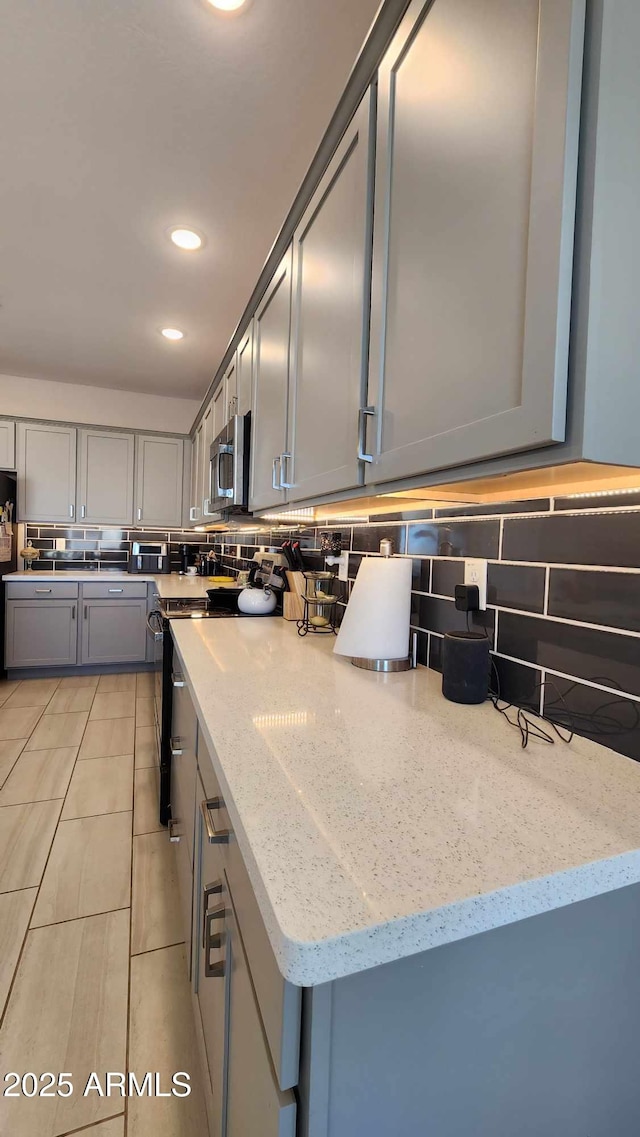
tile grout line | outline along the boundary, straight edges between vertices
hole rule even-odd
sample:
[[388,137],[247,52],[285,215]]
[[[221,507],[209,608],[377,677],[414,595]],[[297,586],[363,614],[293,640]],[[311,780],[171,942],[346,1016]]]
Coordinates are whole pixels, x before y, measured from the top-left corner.
[[[60,824],[60,818],[74,771],[77,763],[82,738],[81,738],[71,772],[68,785],[63,799],[52,799],[62,801],[55,828],[38,885],[36,894],[20,949],[13,972],[7,993],[3,1012],[0,1018],[0,1030],[8,1011],[16,979],[24,953],[27,939],[31,930],[31,924],[39,898],[42,885],[44,879]],[[29,737],[30,739],[40,723],[43,714],[41,714]],[[59,688],[59,679],[51,699]]]
[[60,1137],[76,1137],[76,1135],[81,1135],[85,1133],[90,1133],[92,1129],[124,1116],[123,1112],[109,1116],[76,1129],[66,1131],[65,1133],[60,1135]]

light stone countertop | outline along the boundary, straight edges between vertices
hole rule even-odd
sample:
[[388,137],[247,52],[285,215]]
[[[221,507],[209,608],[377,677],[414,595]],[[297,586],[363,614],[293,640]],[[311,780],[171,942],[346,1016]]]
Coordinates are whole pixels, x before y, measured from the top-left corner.
[[278,964],[285,978],[300,986],[319,984],[640,881],[640,765],[590,741],[576,738],[571,745],[532,743],[523,751],[519,735],[490,704],[468,708],[447,702],[440,693],[440,676],[423,668],[400,675],[379,675],[357,669],[332,653],[333,637],[297,637],[295,626],[278,619],[173,622],[172,630],[221,786]]
[[33,571],[8,573],[2,577],[2,581],[25,582],[52,582],[71,581],[80,583],[99,582],[154,582],[161,598],[206,598],[207,589],[215,587],[225,587],[220,585],[215,585],[206,577],[181,575],[177,573],[165,574],[131,574],[127,572],[58,570],[54,573]]

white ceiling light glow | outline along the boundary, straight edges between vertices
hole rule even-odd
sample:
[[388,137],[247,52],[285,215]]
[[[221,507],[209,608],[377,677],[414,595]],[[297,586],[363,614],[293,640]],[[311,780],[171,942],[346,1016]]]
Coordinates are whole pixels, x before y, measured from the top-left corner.
[[172,328],[163,328],[161,331],[162,336],[171,341],[178,341],[184,338],[185,333],[178,329]]
[[171,229],[169,234],[172,242],[179,248],[186,251],[195,251],[200,249],[204,243],[203,238],[197,231],[186,227],[179,226]]
[[221,11],[230,12],[236,11],[246,4],[247,0],[207,0],[212,6]]

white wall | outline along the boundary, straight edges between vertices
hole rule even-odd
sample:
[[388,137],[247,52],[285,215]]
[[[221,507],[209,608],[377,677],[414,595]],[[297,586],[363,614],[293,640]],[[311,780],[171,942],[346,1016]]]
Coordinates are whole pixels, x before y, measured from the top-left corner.
[[201,404],[197,400],[174,398],[75,384],[6,375],[0,375],[0,415],[84,423],[123,428],[181,433],[188,434]]

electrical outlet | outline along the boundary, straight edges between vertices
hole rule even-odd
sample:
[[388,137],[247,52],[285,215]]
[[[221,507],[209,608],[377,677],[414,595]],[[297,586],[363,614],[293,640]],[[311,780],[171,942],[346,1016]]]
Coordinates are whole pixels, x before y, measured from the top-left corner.
[[487,561],[483,559],[465,559],[464,576],[464,584],[477,586],[479,591],[479,610],[486,611],[487,603]]

